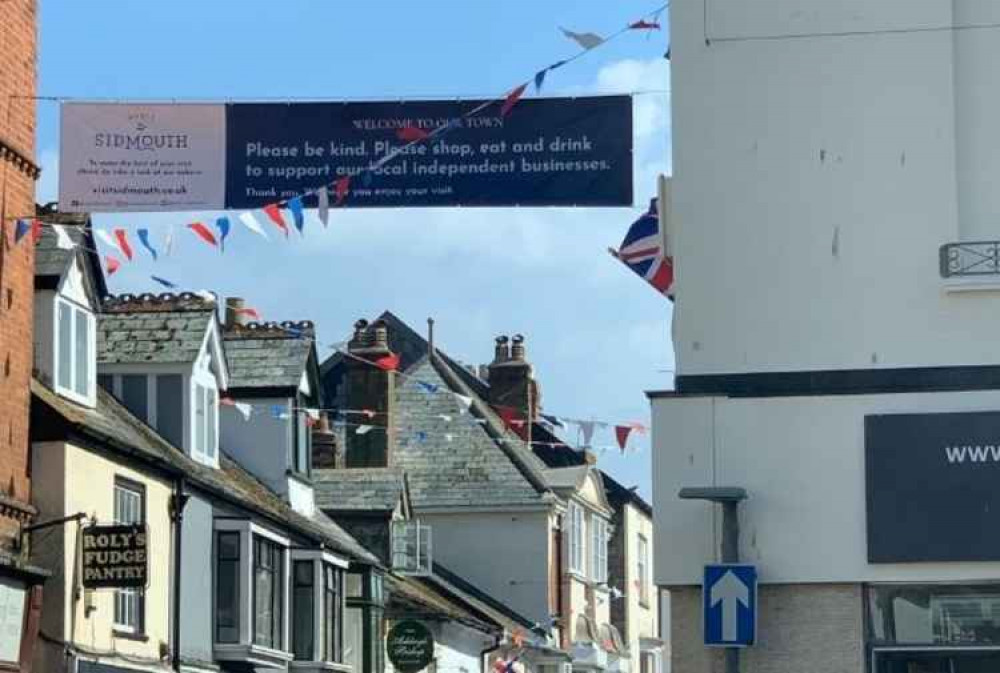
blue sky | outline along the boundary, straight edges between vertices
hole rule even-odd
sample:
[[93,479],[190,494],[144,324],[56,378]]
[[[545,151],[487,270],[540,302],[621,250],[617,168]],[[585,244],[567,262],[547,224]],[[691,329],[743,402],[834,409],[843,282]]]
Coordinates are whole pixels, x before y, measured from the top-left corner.
[[[434,316],[437,342],[455,359],[474,364],[490,361],[494,335],[524,333],[548,413],[613,421],[648,421],[649,409],[643,390],[672,388],[673,355],[669,341],[671,305],[607,254],[655,193],[655,175],[669,172],[669,65],[663,58],[667,35],[632,32],[549,75],[543,92],[547,95],[657,91],[635,97],[635,208],[378,209],[335,212],[326,231],[314,220],[304,239],[266,242],[237,230],[222,257],[182,230],[171,259],[131,263],[110,280],[112,291],[158,291],[149,274],[168,278],[189,289],[209,288],[225,296],[243,296],[269,320],[310,319],[317,323],[321,358],[330,353],[324,345],[344,339],[355,319],[391,309],[421,332]],[[121,99],[377,99],[496,96],[530,77],[537,69],[577,52],[557,27],[608,34],[663,4],[657,0],[512,0],[500,1],[436,0],[432,2],[308,0],[173,0],[169,2],[46,0],[41,4],[40,95]],[[40,201],[56,200],[58,164],[58,104],[39,102],[39,159],[45,170],[37,192]],[[638,438],[624,457],[611,449],[599,455],[599,466],[650,497],[649,438]],[[156,232],[194,220],[193,214],[120,214],[95,217],[99,226],[148,226]],[[607,432],[594,441],[611,448],[615,439]]]

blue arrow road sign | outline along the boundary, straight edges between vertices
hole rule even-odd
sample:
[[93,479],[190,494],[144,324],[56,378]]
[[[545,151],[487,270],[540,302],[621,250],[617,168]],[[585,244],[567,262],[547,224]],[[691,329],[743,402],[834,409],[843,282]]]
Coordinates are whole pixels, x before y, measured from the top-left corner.
[[756,566],[741,564],[705,565],[703,587],[704,642],[706,646],[723,647],[745,647],[754,643],[756,634],[757,576]]

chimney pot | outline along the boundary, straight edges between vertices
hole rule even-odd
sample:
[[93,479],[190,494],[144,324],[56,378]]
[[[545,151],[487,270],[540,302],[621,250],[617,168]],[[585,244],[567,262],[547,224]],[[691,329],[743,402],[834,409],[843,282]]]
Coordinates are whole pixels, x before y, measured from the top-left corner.
[[515,361],[522,362],[525,360],[525,355],[524,336],[520,334],[515,334],[512,340],[513,344],[511,348],[511,359]]
[[374,324],[374,343],[372,344],[376,349],[383,350],[388,350],[388,329],[386,323],[380,320]]
[[507,361],[510,357],[509,347],[508,344],[509,340],[507,336],[502,335],[495,338],[495,342],[496,340],[494,363],[499,363]]
[[238,326],[245,326],[247,322],[246,316],[243,310],[245,307],[245,300],[240,297],[230,297],[226,299],[225,320],[224,326],[226,330],[231,330]]
[[367,335],[366,330],[368,326],[367,320],[360,319],[354,323],[354,333],[348,347],[351,350],[364,347],[367,339]]

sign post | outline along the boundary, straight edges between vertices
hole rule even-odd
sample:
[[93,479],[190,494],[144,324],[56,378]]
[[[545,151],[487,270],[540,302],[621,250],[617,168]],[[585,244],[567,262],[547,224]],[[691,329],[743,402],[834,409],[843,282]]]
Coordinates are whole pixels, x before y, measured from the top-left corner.
[[387,655],[395,670],[401,673],[416,673],[427,667],[434,659],[434,638],[427,626],[417,620],[403,620],[395,624],[387,635],[386,642]]

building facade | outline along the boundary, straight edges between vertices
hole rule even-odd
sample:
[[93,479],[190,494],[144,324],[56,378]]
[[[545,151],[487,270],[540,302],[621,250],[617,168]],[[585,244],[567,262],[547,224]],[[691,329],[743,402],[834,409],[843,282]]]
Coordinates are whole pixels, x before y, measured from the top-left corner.
[[29,465],[29,408],[32,367],[32,298],[34,251],[29,238],[15,243],[15,218],[30,218],[34,212],[34,189],[40,170],[35,161],[35,114],[37,26],[37,6],[35,0],[15,0],[0,4],[0,134],[0,317],[0,463],[0,607],[0,667],[29,672],[41,606],[44,573],[27,562],[29,547],[22,543],[22,528],[37,522],[31,500],[31,479]]
[[757,643],[742,654],[745,671],[990,671],[1000,663],[1000,625],[992,610],[1000,595],[1000,552],[986,541],[995,519],[998,370],[993,334],[999,315],[995,181],[1000,171],[993,148],[1000,97],[989,74],[1000,50],[996,27],[1000,10],[991,3],[812,1],[803,2],[712,0],[671,6],[673,178],[667,230],[674,257],[676,390],[652,394],[657,584],[669,589],[673,670],[718,671],[722,654],[701,645],[701,576],[703,564],[719,560],[720,516],[709,503],[679,500],[680,487],[742,486],[740,557],[759,566],[760,590]]

